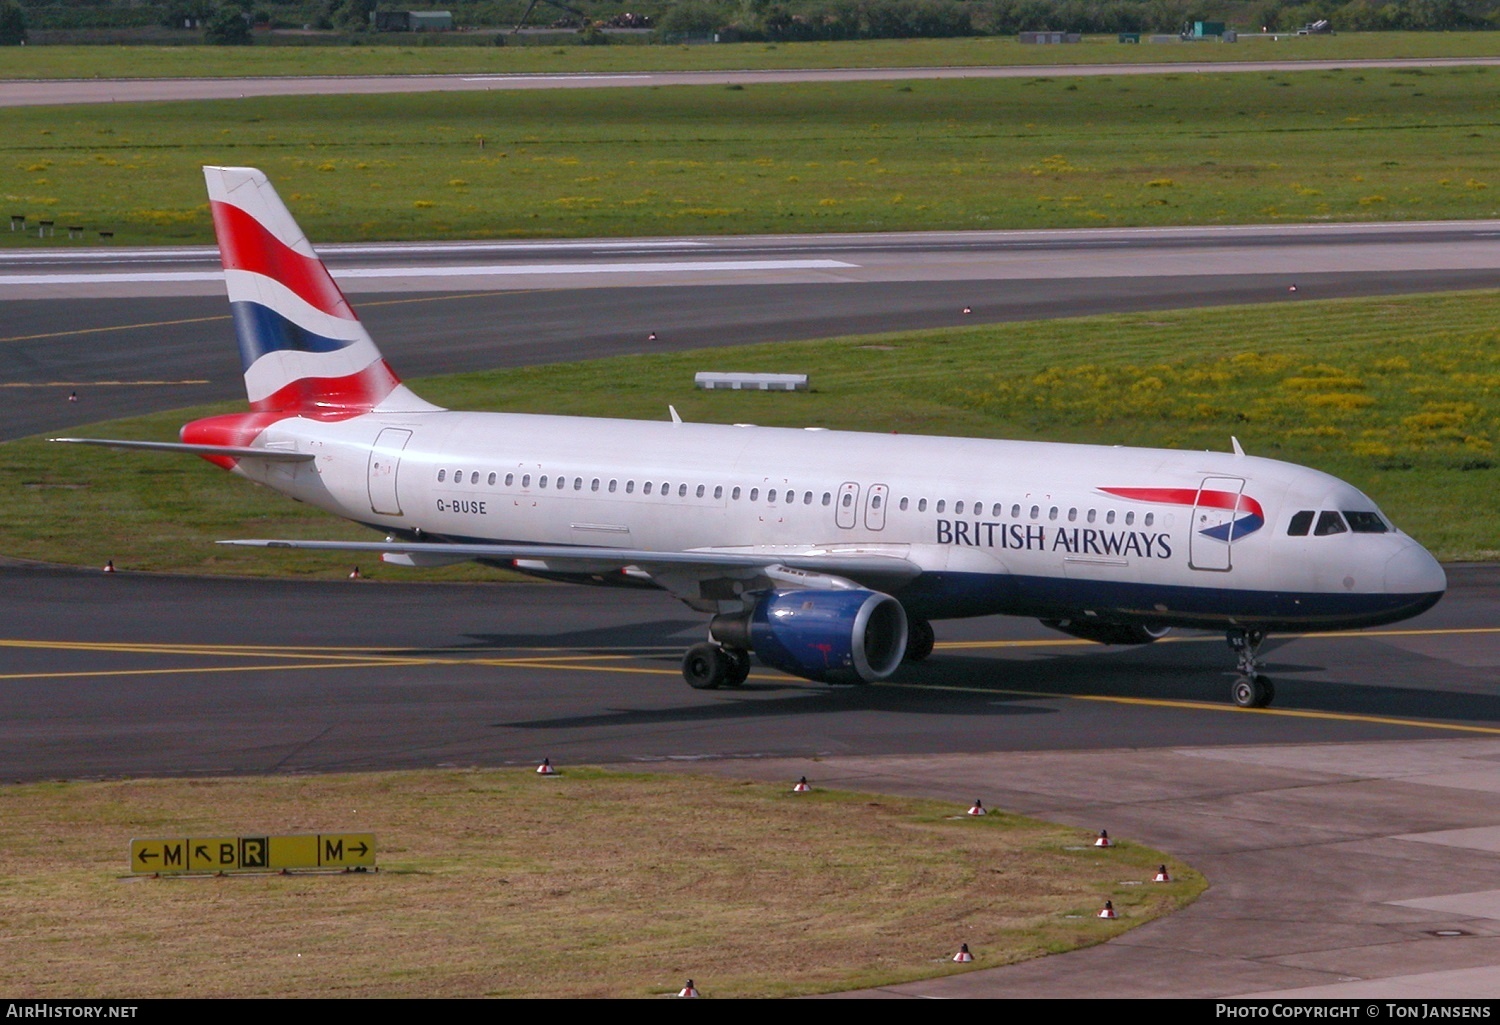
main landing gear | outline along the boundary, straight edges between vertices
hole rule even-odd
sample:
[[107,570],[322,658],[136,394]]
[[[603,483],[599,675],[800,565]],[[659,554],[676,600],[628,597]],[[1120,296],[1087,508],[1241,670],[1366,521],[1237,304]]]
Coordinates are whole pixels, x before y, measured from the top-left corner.
[[930,656],[934,648],[935,640],[934,630],[929,621],[916,618],[909,618],[907,644],[903,660],[909,662],[920,662]]
[[1258,649],[1267,636],[1264,630],[1233,629],[1227,632],[1228,646],[1236,653],[1238,675],[1231,687],[1231,699],[1237,706],[1245,708],[1261,708],[1269,706],[1274,699],[1275,689],[1272,680],[1259,671],[1264,664],[1258,659]]
[[706,642],[695,645],[688,649],[683,659],[682,670],[686,682],[695,689],[717,689],[721,687],[737,688],[745,682],[749,674],[751,666],[749,653],[741,649],[724,647],[715,643]]

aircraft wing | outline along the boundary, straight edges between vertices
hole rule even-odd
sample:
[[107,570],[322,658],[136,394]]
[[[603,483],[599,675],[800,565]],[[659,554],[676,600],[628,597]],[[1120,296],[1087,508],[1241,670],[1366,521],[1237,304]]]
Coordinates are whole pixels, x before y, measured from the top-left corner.
[[315,458],[315,454],[270,448],[226,446],[221,445],[82,438],[50,438],[52,442],[94,445],[114,448],[159,451],[188,454],[221,456],[237,459],[260,459],[272,461],[293,462],[311,461]]
[[479,559],[511,561],[525,570],[559,574],[594,574],[617,572],[646,577],[697,608],[718,609],[721,602],[739,603],[741,594],[773,587],[788,589],[868,587],[885,590],[897,587],[917,577],[923,570],[893,545],[884,550],[841,546],[790,546],[662,551],[587,546],[519,544],[405,542],[400,541],[358,542],[308,540],[243,539],[218,542],[225,545],[377,554],[389,562],[413,566],[432,566]]

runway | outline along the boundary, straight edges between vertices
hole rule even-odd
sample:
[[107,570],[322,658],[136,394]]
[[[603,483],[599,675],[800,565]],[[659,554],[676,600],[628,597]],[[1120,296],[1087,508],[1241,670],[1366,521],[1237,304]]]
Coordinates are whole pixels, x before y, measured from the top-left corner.
[[[1500,221],[1397,224],[1248,226],[1155,229],[591,240],[566,242],[327,246],[320,249],[393,366],[409,378],[487,368],[752,343],[1114,312],[1249,303],[1277,304],[1315,299],[1493,287],[1500,281]],[[154,251],[95,249],[0,252],[0,300],[6,313],[0,333],[0,439],[61,430],[85,422],[242,397],[235,347],[214,250],[200,247]]]
[[1181,61],[1150,64],[1082,64],[893,68],[783,69],[768,70],[738,69],[683,72],[658,72],[347,76],[189,79],[0,80],[0,107],[122,102],[147,102],[242,98],[281,95],[322,95],[587,88],[655,88],[675,86],[728,86],[801,82],[892,81],[963,78],[1027,78],[1077,76],[1281,72],[1500,65],[1500,57],[1398,59]]

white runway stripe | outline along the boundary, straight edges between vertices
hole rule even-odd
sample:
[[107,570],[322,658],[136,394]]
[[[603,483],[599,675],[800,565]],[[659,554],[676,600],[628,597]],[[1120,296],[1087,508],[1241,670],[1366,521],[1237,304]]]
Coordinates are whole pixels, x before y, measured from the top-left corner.
[[[334,280],[525,275],[574,275],[640,273],[698,273],[857,268],[860,264],[828,259],[639,262],[588,264],[461,265],[430,267],[390,267],[345,269],[333,272]],[[223,271],[148,272],[127,272],[0,275],[0,286],[136,283],[201,282],[223,280]]]

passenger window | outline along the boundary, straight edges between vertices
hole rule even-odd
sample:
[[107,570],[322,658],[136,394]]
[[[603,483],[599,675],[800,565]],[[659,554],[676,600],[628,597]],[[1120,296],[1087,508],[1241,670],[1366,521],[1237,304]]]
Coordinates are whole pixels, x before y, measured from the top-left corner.
[[563,489],[566,484],[566,478],[563,476],[557,476],[555,483],[555,487],[559,490]]
[[716,486],[713,495],[715,500],[722,499],[724,490],[722,486]]
[[1058,507],[1051,507],[1049,511],[1048,517],[1050,521],[1054,521],[1058,518]]
[[1351,511],[1345,510],[1344,515],[1351,530],[1356,533],[1386,533],[1389,529],[1379,515],[1373,512],[1363,511]]
[[1153,525],[1154,521],[1154,513],[1146,513],[1143,519],[1143,524],[1148,527]]
[[582,478],[574,478],[574,490],[577,491],[581,490],[583,482]]
[[770,489],[767,494],[767,499],[768,503],[775,504],[777,497],[777,489]]
[[685,497],[687,493],[687,486],[684,482],[678,485],[678,497]]
[[882,500],[880,496],[878,495],[872,497],[872,509],[876,510],[880,509]]
[[991,516],[998,519],[1002,514],[1003,508],[1001,503],[996,502],[993,506]]
[[936,503],[935,510],[937,513],[941,513],[945,512],[946,500],[939,500]]
[[927,508],[928,500],[924,498],[919,500],[918,505],[918,512],[925,512]]
[[1106,515],[1106,524],[1114,524],[1116,514],[1114,510],[1109,510]]
[[497,475],[495,472],[491,472],[488,476],[487,482],[489,486],[495,486],[497,479]]
[[849,493],[845,493],[842,497],[842,506],[849,509],[852,505],[852,495]]
[[899,503],[899,509],[902,511],[907,511],[909,503],[909,498],[903,497]]
[[653,483],[648,481],[643,484],[643,494],[648,495],[652,494]]
[[731,500],[738,501],[741,497],[741,488],[737,486],[731,490]]
[[504,483],[506,487],[511,487],[514,482],[514,473],[508,473],[505,478]]
[[669,495],[671,486],[669,482],[663,482],[660,487],[659,493],[664,497]]
[[1287,529],[1288,536],[1306,536],[1309,532],[1316,512],[1309,510],[1298,511],[1292,518]]
[[1130,511],[1126,513],[1124,521],[1127,526],[1133,525],[1134,521],[1134,511]]
[[1021,508],[1018,504],[1014,504],[1011,509],[1011,518],[1016,519],[1020,518],[1021,512]]
[[1087,522],[1091,524],[1095,522],[1096,518],[1096,510],[1090,508],[1087,512]]
[[539,478],[538,485],[539,487],[545,489],[548,485],[548,481],[549,479],[547,475],[543,475]]
[[529,474],[523,475],[521,487],[526,488],[530,488],[531,478]]
[[1038,506],[1033,505],[1030,509],[1030,518],[1034,520],[1038,519],[1040,511]]
[[759,496],[759,492],[758,488],[752,488],[749,493],[749,500],[753,502],[757,501]]
[[595,492],[599,492],[601,481],[597,477],[591,480],[591,491]]
[[470,481],[471,485],[477,485],[479,481],[480,475],[479,471],[474,471],[471,475]]
[[635,482],[632,480],[627,480],[625,488],[625,494],[634,494]]
[[803,505],[811,506],[814,497],[812,492],[808,490],[804,495]]
[[445,480],[446,470],[439,470],[437,478],[438,482],[442,482]]
[[1077,512],[1076,508],[1070,508],[1067,517],[1068,522],[1076,522],[1077,516]]
[[706,490],[704,485],[701,484],[696,487],[696,497],[703,498]]
[[1347,532],[1348,529],[1339,513],[1334,511],[1324,511],[1319,514],[1314,532],[1315,536],[1328,536]]
[[608,492],[612,494],[616,493],[618,484],[617,479],[611,479],[608,484]]
[[959,501],[955,503],[954,510],[955,515],[962,515],[964,508],[964,501]]
[[831,504],[831,493],[825,492],[822,498],[822,505],[826,507]]

